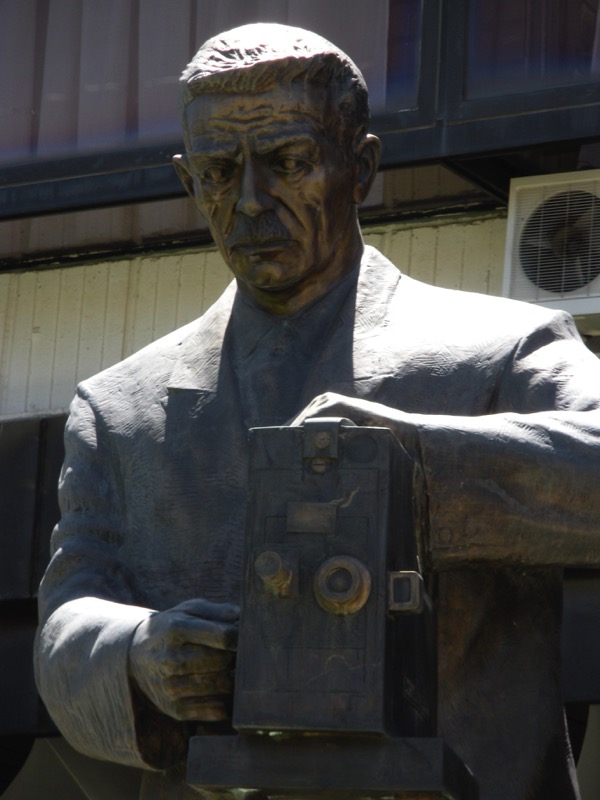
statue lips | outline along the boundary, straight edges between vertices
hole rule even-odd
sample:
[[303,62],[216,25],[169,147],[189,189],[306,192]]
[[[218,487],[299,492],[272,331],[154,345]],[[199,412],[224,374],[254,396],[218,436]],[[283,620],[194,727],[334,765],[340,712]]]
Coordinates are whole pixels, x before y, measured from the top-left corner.
[[265,240],[247,240],[237,243],[231,247],[232,250],[240,253],[247,258],[253,261],[272,260],[277,254],[288,250],[293,243],[293,240],[286,238],[274,238]]
[[293,250],[297,243],[293,238],[276,236],[271,238],[260,237],[253,239],[246,237],[235,242],[229,249],[232,268],[235,275],[245,283],[249,283],[257,290],[270,293],[282,291],[286,291],[297,282],[294,266],[295,259]]

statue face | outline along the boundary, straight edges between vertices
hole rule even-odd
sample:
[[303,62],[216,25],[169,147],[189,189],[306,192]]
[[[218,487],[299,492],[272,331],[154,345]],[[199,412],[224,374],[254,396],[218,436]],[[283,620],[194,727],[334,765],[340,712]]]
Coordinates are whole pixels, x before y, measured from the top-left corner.
[[319,86],[279,86],[260,94],[201,94],[187,107],[185,121],[187,158],[175,162],[186,187],[206,217],[213,236],[223,256],[236,277],[241,291],[262,306],[277,313],[289,309],[289,298],[302,297],[302,305],[323,294],[331,284],[356,265],[362,248],[355,207],[359,168],[356,160],[345,160],[340,147],[325,127],[326,114],[332,113],[327,90]]

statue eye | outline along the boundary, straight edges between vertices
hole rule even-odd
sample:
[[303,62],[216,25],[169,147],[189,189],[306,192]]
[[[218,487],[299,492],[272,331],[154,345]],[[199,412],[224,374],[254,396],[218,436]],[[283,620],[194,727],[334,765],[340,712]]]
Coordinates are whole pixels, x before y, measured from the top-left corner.
[[287,175],[295,175],[307,171],[308,166],[307,162],[302,159],[291,156],[285,156],[277,159],[275,169],[281,173]]
[[201,174],[201,178],[203,181],[215,184],[220,184],[225,183],[231,179],[233,172],[233,167],[230,165],[219,163],[213,163],[205,167]]

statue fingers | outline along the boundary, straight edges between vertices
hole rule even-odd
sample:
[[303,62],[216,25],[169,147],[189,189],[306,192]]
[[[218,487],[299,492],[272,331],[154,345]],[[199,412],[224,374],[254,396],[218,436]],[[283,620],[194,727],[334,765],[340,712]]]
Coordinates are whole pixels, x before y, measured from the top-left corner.
[[232,672],[235,660],[233,651],[220,650],[196,644],[186,644],[172,649],[163,651],[157,658],[157,668],[164,679],[173,676],[183,676],[193,674],[202,675],[206,674]]
[[326,392],[314,398],[294,419],[287,424],[294,425],[301,425],[308,419],[315,417],[345,417],[358,424],[362,424],[365,415],[364,410],[361,406],[361,401],[331,392]]
[[195,598],[182,602],[171,610],[175,612],[182,612],[206,620],[211,620],[216,622],[231,623],[237,623],[239,616],[239,606],[232,603],[217,603],[201,598]]
[[172,676],[166,682],[167,693],[173,701],[192,697],[205,698],[224,697],[230,695],[233,690],[234,680],[231,670],[211,673],[193,673]]
[[184,613],[178,613],[174,616],[165,639],[168,646],[187,645],[198,645],[220,650],[233,651],[237,649],[238,629],[237,624],[229,622],[222,622],[201,618]]
[[233,676],[229,673],[218,673],[181,675],[170,678],[165,684],[164,688],[169,700],[169,714],[177,719],[183,720],[210,721],[220,721],[228,718],[229,698],[233,690]]

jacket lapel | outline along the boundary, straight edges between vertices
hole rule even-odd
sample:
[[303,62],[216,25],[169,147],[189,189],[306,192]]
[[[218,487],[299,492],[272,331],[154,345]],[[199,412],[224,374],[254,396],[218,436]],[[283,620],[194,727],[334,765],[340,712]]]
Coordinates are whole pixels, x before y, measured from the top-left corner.
[[355,291],[350,293],[335,324],[335,329],[319,359],[315,375],[308,385],[309,400],[321,392],[332,391],[350,396],[370,397],[392,367],[390,354],[384,344],[386,329],[390,329],[391,306],[402,276],[396,267],[372,247],[366,246]]
[[168,383],[166,402],[165,443],[175,451],[187,453],[198,479],[202,480],[207,475],[220,474],[238,483],[241,466],[236,453],[243,457],[247,433],[243,427],[237,386],[231,364],[228,329],[235,292],[235,284],[231,284],[221,297],[198,322],[197,326],[181,344],[181,351]]
[[196,326],[180,346],[180,353],[174,366],[168,385],[169,390],[186,390],[195,391],[200,390],[204,393],[216,393],[219,381],[224,340],[226,335],[235,296],[235,284],[233,281],[219,299],[197,322]]

